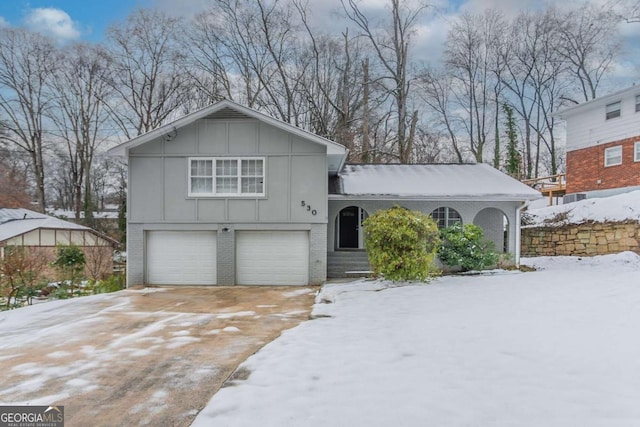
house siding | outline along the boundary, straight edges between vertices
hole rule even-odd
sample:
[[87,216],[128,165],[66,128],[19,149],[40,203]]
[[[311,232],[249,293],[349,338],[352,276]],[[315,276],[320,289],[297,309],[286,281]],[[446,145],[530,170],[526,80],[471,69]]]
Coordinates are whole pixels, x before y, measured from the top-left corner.
[[[640,162],[634,162],[634,144],[640,140],[640,135],[603,144],[596,146],[568,152],[566,164],[567,168],[567,194],[636,186],[640,186]],[[604,155],[605,149],[617,146],[622,146],[622,165],[604,167]]]
[[326,224],[312,224],[310,232],[310,257],[309,262],[310,270],[309,283],[315,285],[319,285],[326,281],[327,277],[327,231],[328,229]]
[[[317,285],[326,279],[327,181],[327,148],[253,119],[203,119],[177,130],[177,137],[169,142],[159,138],[129,150],[128,237],[128,265],[127,280],[128,286],[144,284],[146,279],[145,233],[154,230],[206,230],[217,231],[217,284],[232,285],[236,280],[235,237],[238,230],[302,230],[310,232],[309,282]],[[265,159],[265,196],[209,197],[192,197],[188,195],[189,157],[229,157],[260,157]]]
[[337,230],[336,225],[339,212],[347,206],[357,206],[362,208],[370,215],[381,209],[387,209],[395,206],[399,206],[429,214],[439,207],[447,207],[455,209],[461,216],[463,224],[481,223],[477,224],[485,227],[485,237],[496,245],[496,249],[500,250],[503,242],[502,217],[498,215],[488,215],[480,214],[487,209],[494,209],[505,215],[509,224],[507,251],[515,255],[516,251],[516,239],[518,219],[517,208],[521,206],[519,202],[494,202],[486,200],[478,201],[423,201],[401,200],[383,200],[331,199],[329,203],[328,244],[327,248],[329,252],[337,251],[337,243],[336,238]]
[[[583,105],[578,106],[576,110],[567,112],[564,116],[566,120],[566,126],[567,152],[627,139],[639,135],[640,113],[635,111],[635,96],[640,94],[640,88],[635,87],[617,96],[595,99]],[[617,101],[621,101],[621,116],[606,120],[605,115],[606,105]]]

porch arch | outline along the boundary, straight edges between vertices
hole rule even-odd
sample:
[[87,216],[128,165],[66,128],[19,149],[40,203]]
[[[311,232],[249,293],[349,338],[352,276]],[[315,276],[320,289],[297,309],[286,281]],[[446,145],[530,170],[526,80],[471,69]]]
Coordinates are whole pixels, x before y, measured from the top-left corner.
[[509,243],[509,221],[507,216],[502,210],[492,207],[483,209],[477,213],[473,221],[474,224],[478,226],[483,230],[485,239],[494,243],[494,248],[497,253],[505,253],[510,252]]

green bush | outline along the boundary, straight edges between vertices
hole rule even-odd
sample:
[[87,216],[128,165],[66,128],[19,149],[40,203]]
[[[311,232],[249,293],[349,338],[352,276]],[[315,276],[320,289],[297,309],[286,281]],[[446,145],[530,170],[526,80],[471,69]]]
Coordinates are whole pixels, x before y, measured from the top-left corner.
[[124,289],[125,285],[125,276],[120,274],[115,274],[108,277],[107,279],[96,282],[94,286],[94,293],[109,293],[118,291]]
[[395,281],[410,280],[426,281],[438,273],[437,269],[434,264],[435,257],[439,242],[437,226],[431,217],[420,212],[412,211],[399,207],[394,207],[390,209],[379,211],[367,218],[364,222],[364,230],[366,234],[365,246],[372,269],[378,275],[382,275],[386,279]]
[[53,264],[61,274],[60,280],[71,280],[72,283],[79,281],[82,275],[86,261],[84,252],[78,247],[74,245],[66,245],[64,246],[59,246],[57,250],[57,257]]
[[486,269],[495,266],[499,259],[499,255],[493,251],[493,243],[483,240],[483,232],[481,228],[472,224],[467,224],[463,226],[459,223],[440,230],[441,243],[438,252],[438,257],[443,264],[452,267],[459,267],[464,271]]

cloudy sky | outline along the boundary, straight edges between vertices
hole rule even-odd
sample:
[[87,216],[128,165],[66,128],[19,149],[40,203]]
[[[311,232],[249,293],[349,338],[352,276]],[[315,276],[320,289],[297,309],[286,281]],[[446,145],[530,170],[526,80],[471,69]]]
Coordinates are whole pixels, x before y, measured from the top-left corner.
[[[103,38],[107,27],[112,23],[123,20],[135,8],[156,7],[176,16],[189,16],[205,8],[208,0],[0,0],[0,26],[21,26],[50,35],[62,43],[76,40],[97,41]],[[508,16],[513,16],[525,8],[533,9],[541,7],[544,3],[539,0],[425,0],[434,6],[421,23],[414,46],[414,53],[437,62],[441,53],[449,24],[462,10],[479,12],[489,7],[496,7]],[[637,81],[640,52],[640,23],[622,25],[622,32],[626,40],[627,53],[615,71],[616,75],[627,80],[628,84]],[[307,0],[313,11],[310,15],[317,26],[326,30],[342,31],[344,27],[336,13],[341,9],[339,0]],[[360,0],[368,15],[373,16],[377,13],[385,13],[388,0]],[[559,7],[579,7],[587,1],[605,3],[613,0],[564,0],[560,2],[552,2]],[[422,0],[401,0],[409,3]]]

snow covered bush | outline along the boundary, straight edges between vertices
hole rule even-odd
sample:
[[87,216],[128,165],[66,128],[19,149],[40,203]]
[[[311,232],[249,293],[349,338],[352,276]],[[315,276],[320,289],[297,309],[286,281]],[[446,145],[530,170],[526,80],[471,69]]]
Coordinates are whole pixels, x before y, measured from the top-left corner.
[[438,251],[438,257],[443,264],[452,267],[460,267],[463,271],[487,269],[496,265],[499,259],[499,255],[493,251],[493,243],[483,240],[483,232],[481,228],[473,224],[468,224],[462,225],[458,223],[440,230],[440,234],[441,242]]
[[386,279],[395,281],[410,280],[426,281],[437,272],[434,261],[439,243],[437,225],[431,217],[420,212],[412,211],[399,207],[394,207],[390,209],[379,211],[367,218],[363,224],[366,235],[365,246],[372,269],[378,275],[382,275]]

